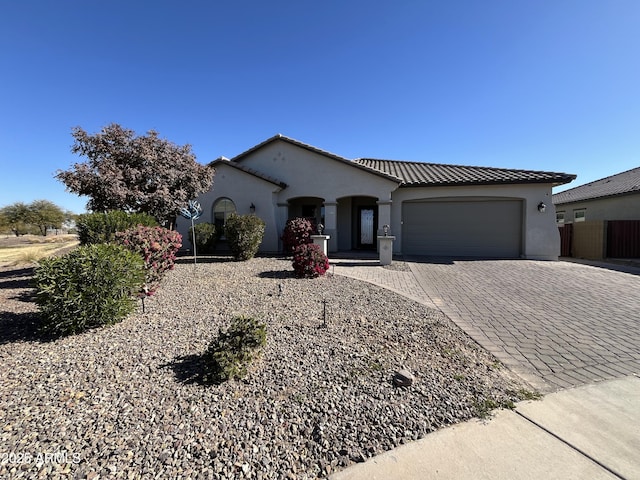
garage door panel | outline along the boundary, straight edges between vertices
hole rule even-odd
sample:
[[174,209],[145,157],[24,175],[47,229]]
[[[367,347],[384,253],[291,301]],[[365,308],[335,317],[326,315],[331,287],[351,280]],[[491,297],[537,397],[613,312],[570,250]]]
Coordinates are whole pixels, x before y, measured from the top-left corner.
[[489,201],[431,201],[403,203],[403,252],[407,254],[420,255],[494,257],[515,258],[520,257],[521,249],[522,219],[521,202],[516,200],[493,200]]

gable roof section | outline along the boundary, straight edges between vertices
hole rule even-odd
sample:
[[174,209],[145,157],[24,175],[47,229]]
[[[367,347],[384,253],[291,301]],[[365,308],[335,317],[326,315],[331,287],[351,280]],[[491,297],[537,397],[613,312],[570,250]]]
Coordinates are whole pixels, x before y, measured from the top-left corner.
[[225,157],[221,157],[213,161],[209,165],[216,167],[222,164],[226,165],[239,170],[256,177],[278,186],[283,189],[287,187],[286,183],[267,175],[250,168],[234,163]]
[[636,168],[594,181],[553,195],[552,199],[554,204],[563,204],[586,200],[636,193],[640,193],[640,166]]
[[402,187],[443,186],[484,185],[539,183],[551,183],[555,185],[565,184],[575,179],[576,175],[562,173],[485,167],[465,166],[405,161],[372,159],[363,158],[354,161],[364,166],[382,171],[402,179]]
[[398,183],[402,182],[402,179],[386,172],[373,168],[367,166],[315,147],[280,134],[277,134],[244,152],[232,158],[229,162],[236,164],[240,162],[250,154],[269,144],[279,140],[296,146],[321,155],[334,160],[344,163],[348,165],[388,179]]

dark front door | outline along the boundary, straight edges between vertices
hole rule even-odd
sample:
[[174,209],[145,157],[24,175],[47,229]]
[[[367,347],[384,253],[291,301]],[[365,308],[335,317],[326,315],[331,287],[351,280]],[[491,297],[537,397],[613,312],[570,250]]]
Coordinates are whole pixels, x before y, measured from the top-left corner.
[[358,207],[358,248],[369,249],[374,249],[376,245],[377,218],[375,207]]

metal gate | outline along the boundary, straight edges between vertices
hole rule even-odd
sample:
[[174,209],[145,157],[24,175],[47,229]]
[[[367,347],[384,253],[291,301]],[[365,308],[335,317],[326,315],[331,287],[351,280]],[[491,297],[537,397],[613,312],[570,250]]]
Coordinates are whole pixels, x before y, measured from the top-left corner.
[[572,254],[571,248],[572,244],[572,240],[573,224],[564,224],[566,225],[559,226],[559,230],[561,243],[561,251],[560,255],[564,257],[570,257]]
[[607,221],[607,257],[612,258],[640,258],[640,220],[617,220],[617,221]]

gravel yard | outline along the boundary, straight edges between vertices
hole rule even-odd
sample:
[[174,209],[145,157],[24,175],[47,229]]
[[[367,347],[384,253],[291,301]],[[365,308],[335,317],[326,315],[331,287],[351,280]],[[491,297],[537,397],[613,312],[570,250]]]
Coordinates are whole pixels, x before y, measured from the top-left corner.
[[[222,257],[212,257],[194,267],[187,258],[165,277],[161,289],[140,309],[120,324],[53,341],[42,341],[36,333],[37,311],[30,298],[29,267],[0,268],[0,478],[256,478],[318,478],[446,426],[485,413],[488,407],[516,401],[523,385],[439,312],[372,285],[336,275],[310,280],[294,279],[290,259],[260,258],[238,263]],[[205,386],[200,380],[202,353],[221,327],[226,327],[235,315],[257,316],[267,323],[267,347],[245,380]],[[412,387],[394,388],[391,375],[402,366],[413,372],[417,378]]]

